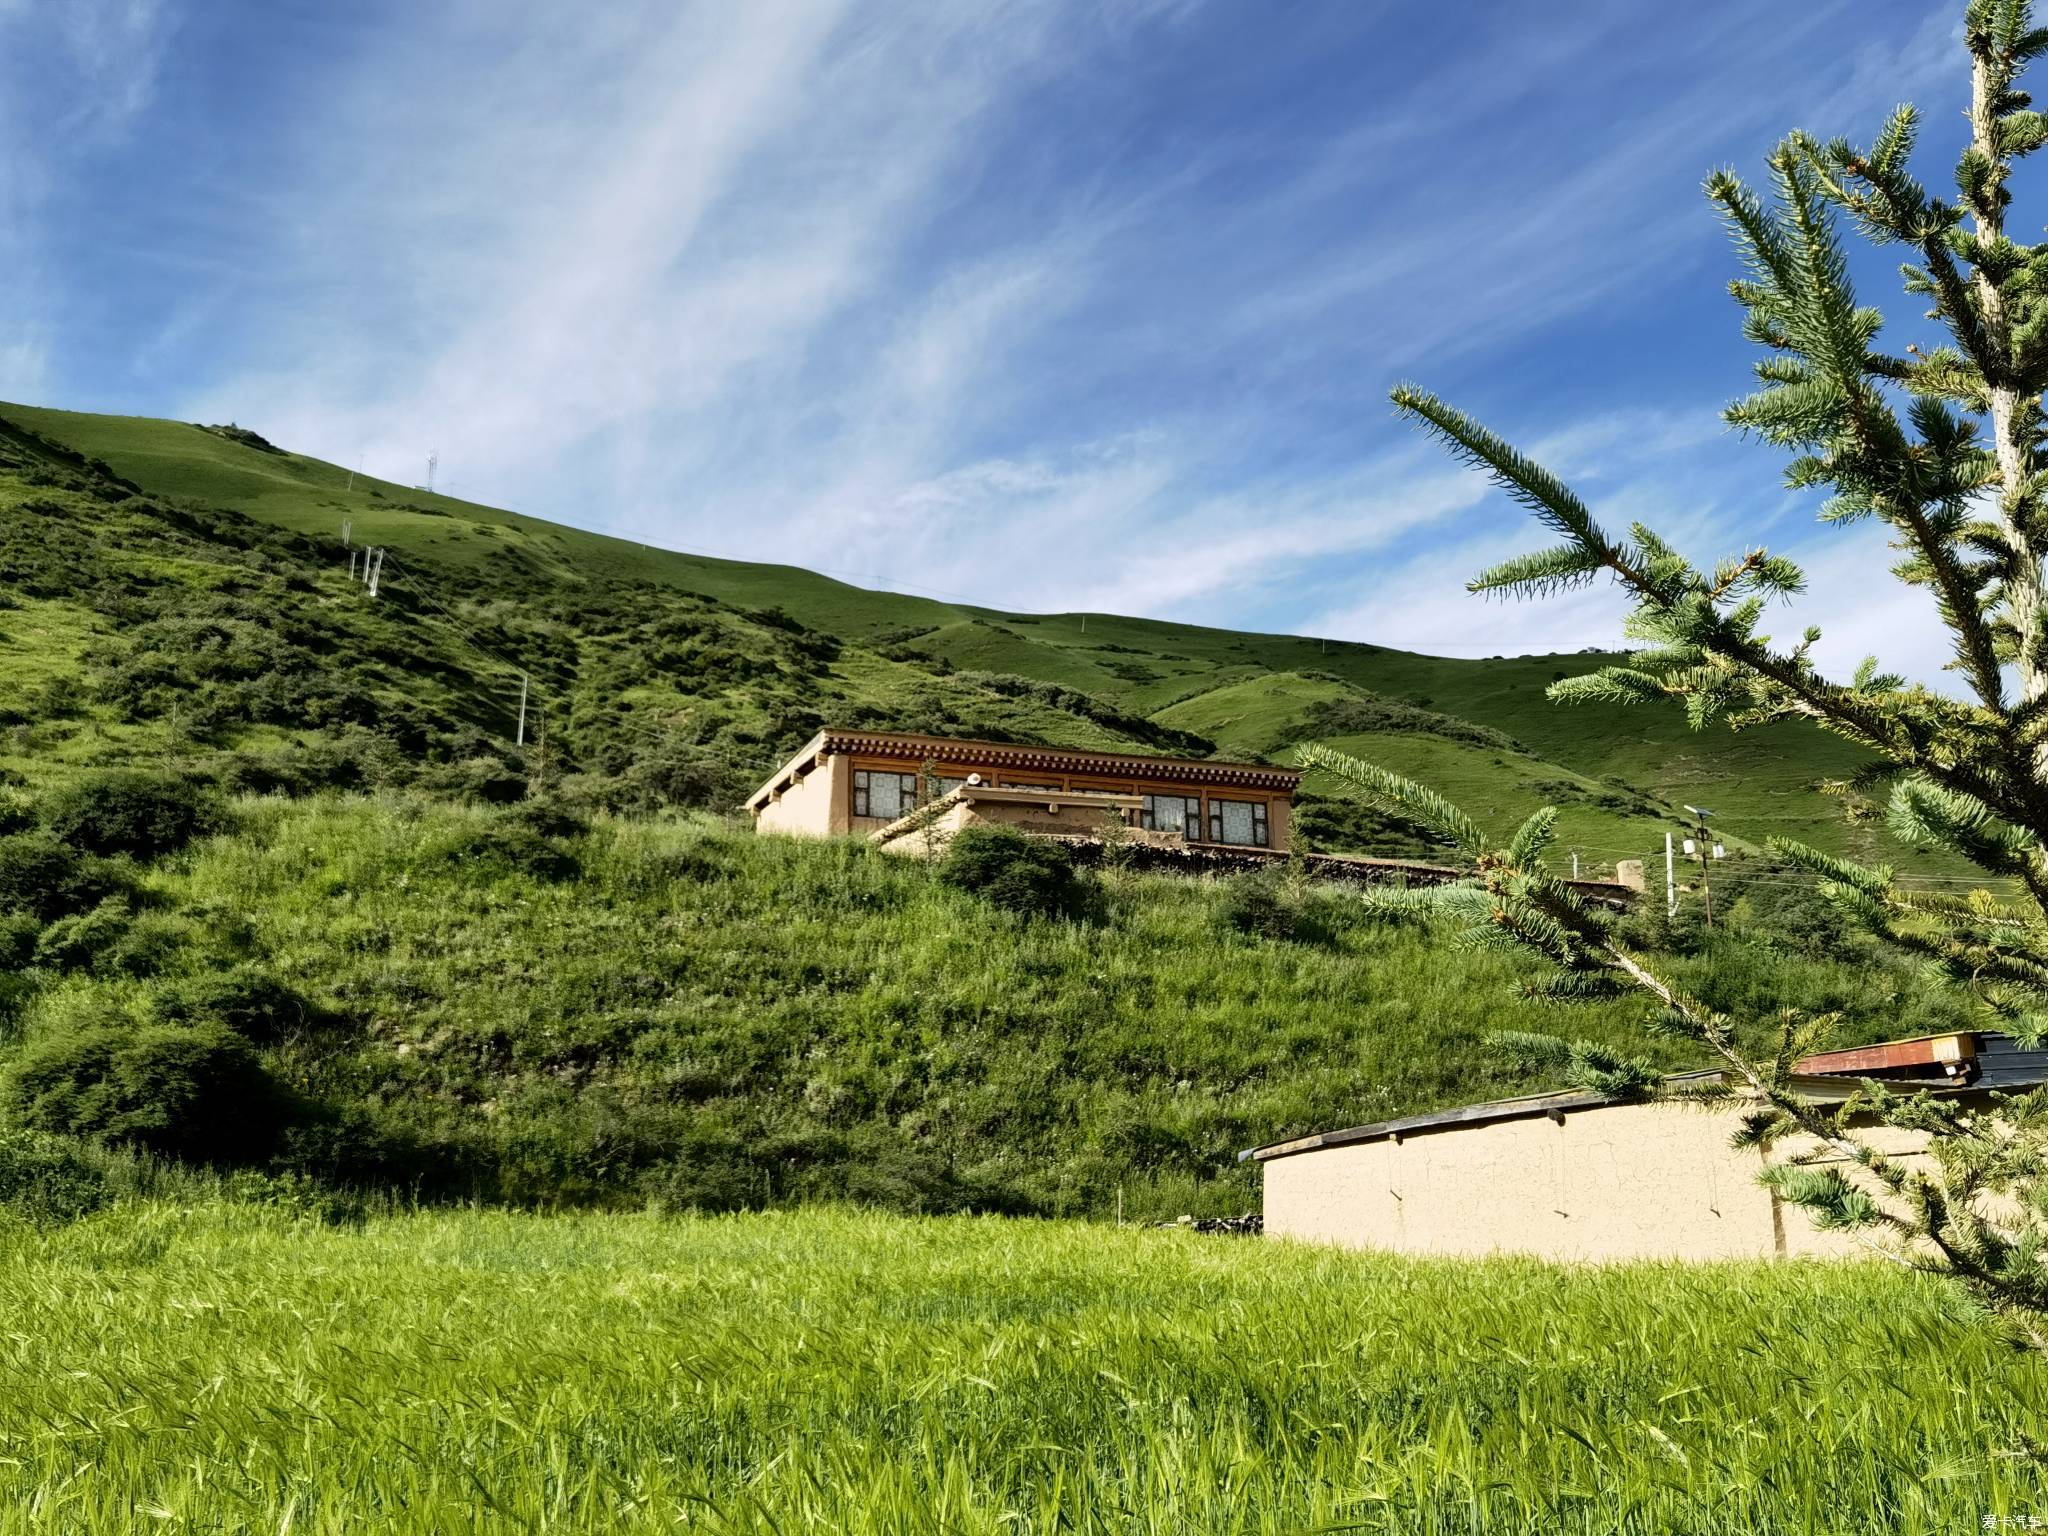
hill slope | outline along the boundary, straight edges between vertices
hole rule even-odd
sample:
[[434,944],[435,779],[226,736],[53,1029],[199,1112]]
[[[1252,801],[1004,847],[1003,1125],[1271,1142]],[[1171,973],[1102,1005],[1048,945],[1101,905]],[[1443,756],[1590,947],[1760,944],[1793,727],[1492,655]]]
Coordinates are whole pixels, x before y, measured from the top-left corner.
[[[1253,1189],[1232,1154],[1248,1143],[1517,1089],[1482,1044],[1493,1028],[1564,1028],[1634,1050],[1637,1011],[1606,1003],[1563,1020],[1516,995],[1513,965],[1328,901],[1300,938],[1250,937],[1230,921],[1231,891],[1201,880],[1113,879],[1087,922],[1018,921],[864,846],[758,839],[715,815],[822,720],[1132,749],[1275,753],[1306,734],[1349,743],[1448,785],[1492,821],[1549,797],[1588,842],[1659,829],[1657,801],[1544,754],[1538,713],[1450,714],[1439,679],[1532,701],[1549,662],[1449,663],[1352,646],[1352,662],[1416,684],[1403,699],[1297,655],[1313,642],[1122,621],[1075,623],[969,612],[909,639],[866,628],[857,639],[777,607],[632,574],[517,572],[479,583],[436,553],[400,553],[377,600],[352,581],[337,541],[215,503],[143,489],[146,458],[117,467],[15,424],[0,431],[0,1093],[0,1113],[162,1150],[416,1190],[527,1202],[755,1205],[838,1195],[902,1207],[1146,1215],[1245,1208]],[[1850,1040],[1952,1024],[1955,1002],[1870,944],[1848,944],[1786,886],[1737,862],[1725,871],[1724,931],[1674,972],[1711,1006],[1756,1019],[1784,1006],[1844,1014]],[[1324,843],[1401,852],[1415,832],[1326,801],[1301,818]],[[283,457],[197,429],[149,423],[146,436],[196,440],[203,464]],[[518,669],[532,673],[535,741],[515,744]],[[1642,943],[1697,949],[1649,917]],[[1179,689],[1135,674],[1170,667],[1198,680]],[[895,603],[845,587],[832,601]]]
[[[181,423],[0,404],[0,432],[26,460],[55,448],[96,464],[156,502],[197,502],[302,536],[301,557],[342,578],[339,524],[351,520],[357,543],[389,546],[388,592],[426,618],[455,617],[501,660],[482,664],[499,699],[527,669],[564,748],[606,710],[631,712],[644,732],[683,716],[727,766],[717,794],[763,771],[820,719],[915,723],[1085,745],[1146,744],[1147,721],[1201,738],[1232,755],[1272,755],[1303,739],[1334,740],[1443,785],[1487,818],[1518,818],[1548,799],[1563,803],[1565,840],[1597,867],[1656,853],[1681,801],[1712,805],[1738,850],[1779,832],[1852,854],[1898,856],[1875,832],[1850,828],[1815,786],[1854,770],[1857,750],[1804,726],[1692,733],[1675,712],[1549,705],[1543,688],[1602,659],[1584,654],[1454,661],[1373,645],[1231,631],[1098,614],[1022,615],[862,589],[792,567],[740,563],[660,550],[362,476],[237,435]],[[777,609],[820,637],[812,668],[787,671],[780,690],[707,683],[681,653],[617,652],[624,596],[643,626],[685,595],[742,612]],[[1382,852],[1417,851],[1398,829],[1340,813],[1307,820],[1328,845]],[[1004,693],[994,705],[966,673],[1021,677],[1087,697],[1079,707]],[[77,649],[81,618],[46,615],[51,645]],[[762,637],[757,628],[724,635],[741,654]],[[349,589],[333,578],[322,587],[334,599]]]

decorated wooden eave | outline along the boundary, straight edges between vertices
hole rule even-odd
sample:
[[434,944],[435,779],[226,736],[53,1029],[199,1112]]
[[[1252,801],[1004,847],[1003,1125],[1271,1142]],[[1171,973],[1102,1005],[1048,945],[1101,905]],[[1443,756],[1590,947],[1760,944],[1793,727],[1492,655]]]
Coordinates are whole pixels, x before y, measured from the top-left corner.
[[828,728],[818,733],[749,798],[748,805],[756,809],[809,772],[821,757],[833,755],[884,757],[919,762],[934,760],[951,766],[1085,774],[1292,793],[1300,782],[1300,771],[1270,765],[1104,752],[1037,745],[948,738],[911,733],[846,731]]

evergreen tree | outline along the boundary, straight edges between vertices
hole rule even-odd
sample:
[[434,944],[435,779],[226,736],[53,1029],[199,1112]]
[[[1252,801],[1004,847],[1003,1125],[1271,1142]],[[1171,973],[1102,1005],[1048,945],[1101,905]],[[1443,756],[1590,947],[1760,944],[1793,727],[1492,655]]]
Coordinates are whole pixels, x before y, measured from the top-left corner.
[[[1628,661],[1553,686],[1555,701],[1677,702],[1696,728],[1802,718],[1870,749],[1875,762],[1845,793],[1885,797],[1887,825],[1903,842],[1959,853],[1996,882],[1961,897],[1906,890],[1889,867],[1867,867],[1782,841],[1772,845],[1817,875],[1826,894],[1887,940],[1923,955],[1974,994],[1990,1024],[2035,1042],[2048,1030],[2048,568],[2048,245],[2017,242],[2007,230],[2013,168],[2048,140],[2048,117],[2033,110],[2019,79],[2048,43],[2026,0],[1970,0],[1964,26],[1973,82],[1954,199],[1932,194],[1908,170],[1919,118],[1900,107],[1867,148],[1793,133],[1771,154],[1768,198],[1725,171],[1706,182],[1743,262],[1732,288],[1760,357],[1755,392],[1726,409],[1729,423],[1790,453],[1788,485],[1825,488],[1824,521],[1882,520],[1902,554],[1894,575],[1929,590],[1951,635],[1960,698],[1909,685],[1868,659],[1848,681],[1826,678],[1811,659],[1817,629],[1786,645],[1764,631],[1767,602],[1801,591],[1800,570],[1758,548],[1700,568],[1640,522],[1621,534],[1602,526],[1565,483],[1472,419],[1419,388],[1397,388],[1396,406],[1521,503],[1562,542],[1480,574],[1470,590],[1535,597],[1610,578],[1632,599]],[[1535,950],[1555,967],[1537,991],[1558,998],[1647,993],[1656,1027],[1706,1046],[1729,1068],[1722,1092],[1748,1100],[1740,1141],[1762,1147],[1792,1135],[1810,1152],[1766,1167],[1764,1178],[1825,1227],[1852,1230],[1905,1262],[1953,1276],[2048,1353],[2048,1089],[1970,1111],[1945,1098],[1896,1095],[1871,1082],[1845,1107],[1820,1106],[1798,1092],[1791,1065],[1823,1041],[1827,1021],[1786,1021],[1767,1059],[1743,1048],[1756,1032],[1691,1000],[1621,941],[1612,915],[1584,901],[1543,862],[1554,812],[1539,812],[1503,847],[1493,847],[1469,818],[1422,786],[1322,748],[1302,758],[1365,788],[1384,807],[1432,827],[1475,860],[1477,876],[1459,886],[1386,898],[1464,913],[1477,939]],[[1880,314],[1857,301],[1843,252],[1844,221],[1872,243],[1907,247],[1904,285],[1949,338],[1931,349],[1880,347]],[[1500,1041],[1512,1056],[1618,1098],[1662,1092],[1650,1067],[1581,1043],[1525,1034]],[[1912,1164],[1886,1154],[1859,1127],[1874,1122],[1934,1133],[1931,1158]]]

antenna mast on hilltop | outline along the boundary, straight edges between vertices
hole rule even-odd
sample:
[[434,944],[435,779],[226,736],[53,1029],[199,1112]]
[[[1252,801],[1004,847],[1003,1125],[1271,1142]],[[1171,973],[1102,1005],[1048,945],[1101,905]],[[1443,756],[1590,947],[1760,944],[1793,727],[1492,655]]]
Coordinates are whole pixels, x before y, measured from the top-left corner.
[[435,476],[438,463],[438,455],[437,450],[430,450],[427,460],[426,490],[431,494],[433,492]]

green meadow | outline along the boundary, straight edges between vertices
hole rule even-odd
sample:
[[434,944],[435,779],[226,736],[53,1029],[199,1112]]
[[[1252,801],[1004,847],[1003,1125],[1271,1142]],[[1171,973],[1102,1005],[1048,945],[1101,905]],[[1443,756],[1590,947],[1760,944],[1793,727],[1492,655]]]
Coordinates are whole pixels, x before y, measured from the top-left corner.
[[8,1230],[0,1246],[0,1533],[432,1533],[639,1531],[914,1533],[1514,1533],[1948,1536],[2045,1507],[2040,1431],[2048,1386],[2037,1365],[2000,1347],[1944,1290],[1874,1265],[1553,1267],[1521,1261],[1425,1262],[1109,1225],[876,1216],[833,1209],[728,1218],[413,1212],[337,1228],[249,1207],[125,1205],[50,1235]]

